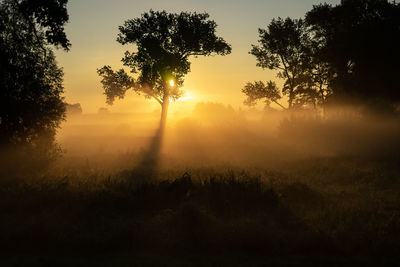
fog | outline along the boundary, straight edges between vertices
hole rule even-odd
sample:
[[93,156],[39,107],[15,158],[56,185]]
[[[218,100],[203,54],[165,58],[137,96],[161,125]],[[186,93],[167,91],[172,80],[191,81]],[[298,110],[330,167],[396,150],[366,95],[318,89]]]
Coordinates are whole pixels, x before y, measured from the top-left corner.
[[153,164],[145,159],[150,154],[157,159],[157,166],[150,166],[165,171],[180,169],[187,170],[198,168],[223,168],[284,169],[289,163],[317,157],[354,157],[360,159],[370,158],[381,159],[397,157],[400,144],[400,126],[398,118],[381,115],[367,115],[354,108],[334,107],[316,112],[310,111],[285,112],[272,109],[235,109],[230,106],[219,103],[198,103],[190,113],[169,114],[166,130],[162,137],[159,149],[150,148],[154,142],[158,128],[160,115],[158,109],[151,113],[136,113],[124,114],[101,112],[97,114],[69,115],[59,131],[57,139],[63,150],[62,156],[51,170],[64,173],[89,172],[100,172],[109,173],[134,169]]

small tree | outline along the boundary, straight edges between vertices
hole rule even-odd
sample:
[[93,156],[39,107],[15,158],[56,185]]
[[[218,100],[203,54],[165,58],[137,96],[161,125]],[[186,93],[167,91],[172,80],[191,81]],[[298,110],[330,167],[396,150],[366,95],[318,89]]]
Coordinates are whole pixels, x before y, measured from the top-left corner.
[[126,91],[132,88],[137,94],[142,94],[147,98],[153,98],[160,104],[162,110],[160,124],[162,130],[165,126],[170,99],[175,100],[183,95],[180,89],[183,85],[184,77],[190,70],[190,64],[189,57],[194,56],[208,56],[213,54],[226,55],[231,52],[231,47],[221,38],[216,36],[217,23],[209,19],[208,13],[191,13],[185,12],[177,13],[158,12],[150,10],[139,18],[129,20],[119,27],[120,32],[117,41],[123,45],[130,44],[136,45],[136,51],[132,52],[126,51],[122,63],[131,69],[131,73],[136,74],[136,78],[130,76],[122,69],[114,72],[109,65],[98,69],[98,73],[102,78],[101,82],[104,88],[108,104],[112,104],[116,98],[124,98]]
[[280,92],[275,82],[270,81],[266,84],[261,81],[256,82],[252,83],[247,83],[242,91],[247,97],[244,103],[249,106],[255,105],[259,100],[263,99],[266,105],[269,106],[272,102],[276,104],[283,109],[287,109],[279,101],[282,97]]

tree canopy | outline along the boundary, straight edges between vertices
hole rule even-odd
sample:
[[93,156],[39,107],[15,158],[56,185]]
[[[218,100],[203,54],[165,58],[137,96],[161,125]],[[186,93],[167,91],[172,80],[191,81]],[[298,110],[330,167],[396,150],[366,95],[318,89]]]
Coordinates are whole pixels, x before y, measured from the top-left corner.
[[337,100],[345,98],[360,101],[366,101],[370,104],[388,107],[395,103],[400,101],[400,92],[397,76],[400,71],[400,4],[383,0],[343,0],[340,5],[334,6],[327,4],[322,4],[315,6],[306,14],[306,21],[311,28],[315,40],[319,41],[322,46],[318,58],[325,63],[329,70],[328,82],[332,89]]
[[[117,41],[123,45],[133,44],[137,48],[133,51],[126,51],[122,61],[124,65],[130,68],[135,77],[130,76],[123,68],[114,72],[110,66],[105,66],[98,70],[98,74],[102,77],[102,81],[108,103],[112,104],[116,97],[123,98],[127,90],[132,89],[138,94],[142,94],[147,98],[153,98],[161,105],[164,116],[168,107],[169,99],[175,100],[182,96],[181,88],[184,82],[184,77],[190,70],[190,63],[189,58],[193,56],[226,55],[231,52],[231,47],[225,40],[215,34],[217,25],[206,13],[192,13],[188,12],[174,13],[168,13],[164,11],[156,11],[150,10],[138,18],[127,20],[119,29]],[[172,86],[169,82],[173,81]]]
[[[263,99],[268,104],[280,100],[282,96],[288,96],[288,109],[310,105],[314,106],[341,101],[363,103],[367,103],[369,107],[393,110],[400,101],[400,93],[397,76],[400,71],[400,4],[383,0],[346,0],[335,6],[328,4],[315,5],[312,10],[307,13],[305,19],[278,18],[272,20],[266,29],[259,29],[259,45],[253,45],[250,53],[257,58],[257,66],[277,71],[278,77],[284,80],[282,89],[277,91],[271,82],[262,82],[248,83],[242,91],[248,96],[247,103],[253,104],[258,100]],[[283,107],[282,103],[278,104]]]
[[60,46],[67,50],[71,46],[63,30],[63,26],[69,19],[66,10],[66,0],[35,1],[31,0],[4,0],[0,5],[0,145],[27,145],[45,150],[54,145],[55,131],[64,117],[65,107],[63,96],[63,74],[62,69],[57,66],[53,52],[50,45]]

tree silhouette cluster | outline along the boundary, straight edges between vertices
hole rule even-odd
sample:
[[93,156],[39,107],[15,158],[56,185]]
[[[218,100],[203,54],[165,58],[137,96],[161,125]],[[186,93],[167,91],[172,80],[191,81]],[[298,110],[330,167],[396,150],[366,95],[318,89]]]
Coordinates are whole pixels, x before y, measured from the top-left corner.
[[[251,105],[262,99],[267,104],[276,103],[283,108],[290,109],[322,106],[327,103],[332,103],[340,101],[361,102],[366,103],[373,108],[393,109],[400,100],[400,93],[397,76],[400,70],[400,4],[383,0],[347,0],[338,5],[322,4],[314,6],[312,10],[307,13],[304,19],[279,18],[273,19],[266,29],[259,29],[259,44],[253,46],[250,52],[257,60],[257,66],[277,71],[277,76],[283,80],[283,85],[280,90],[272,81],[265,83],[261,82],[249,83],[242,90],[248,97],[245,103]],[[286,108],[282,102],[277,103],[285,95],[289,100]]]

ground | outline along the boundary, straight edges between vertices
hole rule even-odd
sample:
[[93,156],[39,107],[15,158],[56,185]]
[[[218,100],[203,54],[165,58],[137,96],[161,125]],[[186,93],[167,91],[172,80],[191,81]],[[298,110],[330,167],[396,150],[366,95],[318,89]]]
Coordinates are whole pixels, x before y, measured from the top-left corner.
[[237,169],[226,166],[212,169],[202,168],[187,170],[167,170],[160,172],[157,178],[135,177],[136,173],[126,171],[108,175],[93,173],[84,177],[46,177],[31,179],[2,179],[0,199],[0,245],[4,266],[200,266],[222,266],[351,265],[368,265],[395,264],[399,259],[400,251],[400,171],[397,160],[342,157],[318,157],[288,162],[282,169]]

